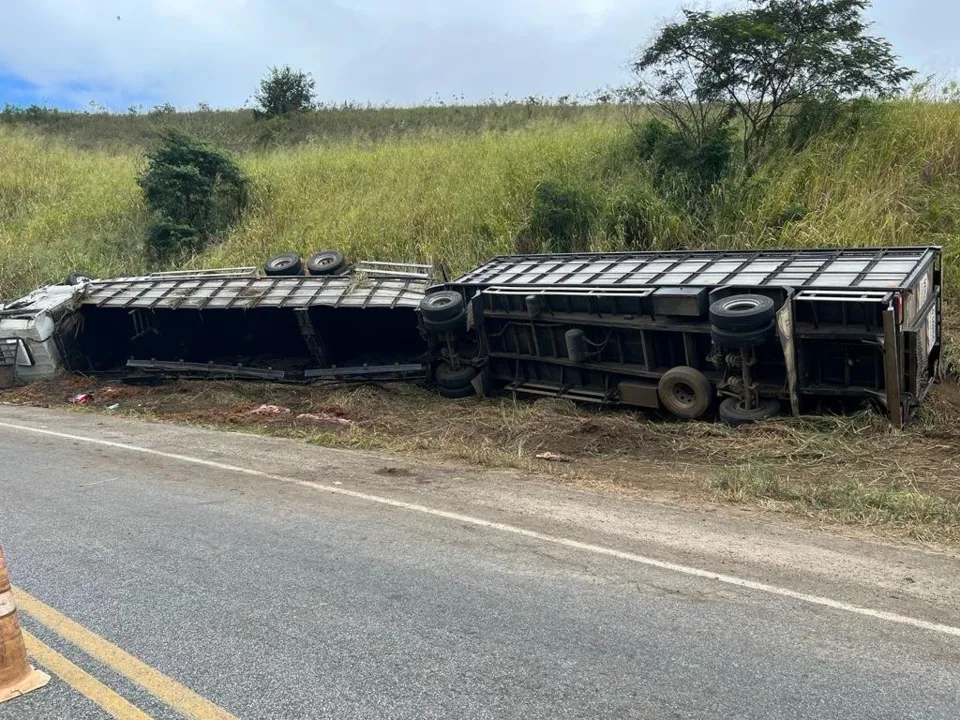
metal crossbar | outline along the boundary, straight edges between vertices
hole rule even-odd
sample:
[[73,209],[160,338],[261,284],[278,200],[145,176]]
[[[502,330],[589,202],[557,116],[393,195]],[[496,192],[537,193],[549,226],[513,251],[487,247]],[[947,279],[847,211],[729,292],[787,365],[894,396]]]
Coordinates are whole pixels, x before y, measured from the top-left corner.
[[163,279],[180,278],[184,279],[195,278],[203,278],[213,276],[222,276],[245,277],[252,275],[256,276],[258,271],[256,267],[248,266],[242,267],[188,270],[161,271],[152,273],[146,277],[158,279]]

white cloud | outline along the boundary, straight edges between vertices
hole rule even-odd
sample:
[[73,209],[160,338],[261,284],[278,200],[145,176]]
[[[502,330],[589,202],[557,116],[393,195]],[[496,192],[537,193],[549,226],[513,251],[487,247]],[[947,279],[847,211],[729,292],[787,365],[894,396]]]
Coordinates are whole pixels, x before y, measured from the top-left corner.
[[[3,41],[0,45],[0,74],[12,74],[35,84],[52,98],[70,97],[82,103],[94,99],[120,109],[130,102],[170,102],[185,108],[202,100],[218,106],[242,106],[269,65],[289,64],[313,72],[322,99],[333,101],[345,99],[406,104],[463,94],[467,100],[536,94],[555,95],[588,91],[624,80],[623,66],[635,48],[649,38],[659,19],[676,13],[678,0],[342,0],[3,0]],[[877,0],[875,15],[897,44],[910,49],[909,61],[954,54],[951,36],[936,29],[952,27],[947,15],[958,16],[953,0],[918,0],[907,18],[902,13],[903,0]]]

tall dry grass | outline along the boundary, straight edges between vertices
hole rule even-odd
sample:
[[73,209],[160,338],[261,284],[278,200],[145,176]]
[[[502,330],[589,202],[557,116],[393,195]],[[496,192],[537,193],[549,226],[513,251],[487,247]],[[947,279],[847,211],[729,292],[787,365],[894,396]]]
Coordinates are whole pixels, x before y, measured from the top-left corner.
[[0,129],[0,298],[8,299],[40,284],[61,280],[69,271],[88,267],[104,276],[141,269],[143,261],[143,230],[141,200],[135,180],[137,156],[116,156],[82,151],[63,144]]
[[[612,198],[641,191],[655,198],[644,171],[631,159],[631,131],[619,113],[608,111],[532,118],[520,125],[469,132],[423,128],[409,135],[328,143],[306,142],[295,147],[242,154],[241,161],[254,180],[253,202],[241,224],[192,265],[258,263],[276,251],[339,248],[354,258],[445,261],[457,272],[492,254],[508,252],[527,222],[536,184],[549,179],[582,190],[600,207],[590,243],[596,249],[616,248],[618,242],[607,233],[603,215]],[[951,297],[960,277],[960,104],[902,101],[885,106],[858,133],[823,137],[799,153],[775,152],[751,179],[733,178],[714,191],[710,212],[695,219],[693,212],[664,198],[648,205],[648,223],[656,247],[838,246],[942,243]],[[139,154],[81,150],[61,140],[17,127],[0,127],[0,297],[8,298],[79,268],[103,275],[143,270],[144,215],[135,183]],[[803,215],[784,225],[777,219],[798,208]],[[957,327],[955,303],[948,301],[951,327]]]

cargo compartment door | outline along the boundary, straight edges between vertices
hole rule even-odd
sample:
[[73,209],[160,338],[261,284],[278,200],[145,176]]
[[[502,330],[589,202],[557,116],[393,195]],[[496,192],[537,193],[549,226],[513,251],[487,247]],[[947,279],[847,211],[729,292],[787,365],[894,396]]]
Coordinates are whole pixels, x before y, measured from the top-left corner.
[[789,392],[792,416],[800,416],[800,402],[798,368],[794,330],[793,300],[789,297],[777,313],[777,329],[784,355],[788,390]]
[[896,427],[903,427],[904,421],[901,394],[902,371],[901,352],[897,322],[897,311],[892,304],[882,312],[883,326],[883,348],[885,379],[888,411],[891,423]]

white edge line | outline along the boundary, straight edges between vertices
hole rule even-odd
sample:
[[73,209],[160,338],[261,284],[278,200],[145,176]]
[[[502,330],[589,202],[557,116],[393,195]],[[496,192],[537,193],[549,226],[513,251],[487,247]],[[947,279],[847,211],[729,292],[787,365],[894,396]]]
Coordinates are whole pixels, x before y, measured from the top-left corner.
[[583,542],[421,505],[342,488],[203,459],[117,442],[75,435],[15,424],[0,422],[1,427],[115,448],[267,479],[370,502],[521,536],[578,550],[606,556],[664,570],[791,599],[815,605],[952,636],[960,637],[960,627],[931,622],[894,613],[860,606],[824,597],[798,592],[790,589],[675,563],[667,562],[637,554]]

